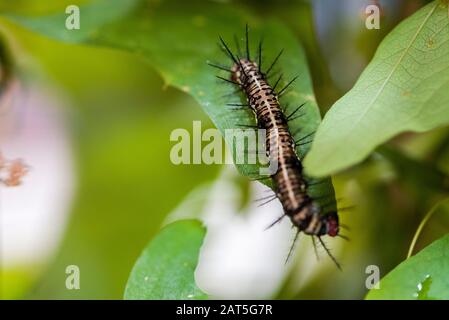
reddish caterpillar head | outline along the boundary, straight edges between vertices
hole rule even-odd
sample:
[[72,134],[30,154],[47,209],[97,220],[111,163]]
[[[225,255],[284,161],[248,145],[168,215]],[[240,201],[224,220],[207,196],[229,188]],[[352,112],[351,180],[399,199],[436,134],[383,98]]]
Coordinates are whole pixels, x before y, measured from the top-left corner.
[[309,235],[321,237],[321,236],[328,235],[332,237],[339,236],[339,230],[340,228],[338,215],[336,211],[332,211],[324,214],[321,214],[320,206],[312,202],[305,206],[298,212],[292,215],[292,223],[300,230]]
[[321,228],[319,233],[320,237],[322,235],[328,235],[332,237],[338,236],[339,232],[339,218],[337,212],[333,211],[321,216]]

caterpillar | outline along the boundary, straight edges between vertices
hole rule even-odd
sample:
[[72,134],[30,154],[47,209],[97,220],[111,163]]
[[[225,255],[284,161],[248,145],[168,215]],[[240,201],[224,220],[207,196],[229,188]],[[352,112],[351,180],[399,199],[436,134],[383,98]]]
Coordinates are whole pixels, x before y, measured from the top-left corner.
[[[293,113],[287,116],[281,107],[279,97],[297,78],[292,79],[285,87],[277,92],[275,90],[281,77],[277,81],[274,86],[270,86],[267,79],[269,73],[278,60],[283,51],[278,54],[266,72],[261,71],[262,57],[262,42],[259,42],[258,63],[251,59],[249,47],[248,24],[246,30],[246,57],[242,57],[242,53],[234,54],[221,36],[219,37],[222,48],[225,53],[231,60],[232,64],[230,68],[221,65],[208,63],[212,66],[230,73],[230,78],[217,77],[236,86],[245,94],[247,102],[244,106],[248,106],[254,114],[257,121],[257,127],[266,130],[266,152],[269,158],[277,161],[278,165],[276,172],[271,177],[275,194],[274,198],[278,198],[284,210],[284,214],[271,224],[270,227],[281,221],[285,216],[289,217],[293,225],[297,230],[292,246],[286,260],[290,257],[294,245],[300,232],[311,236],[315,247],[315,237],[319,241],[329,256],[340,270],[340,265],[322,240],[325,235],[332,237],[345,237],[339,234],[340,229],[339,218],[337,211],[323,212],[323,209],[308,192],[309,186],[304,176],[302,163],[294,148],[301,143],[295,142],[287,121],[305,104],[300,105]],[[302,139],[307,138],[310,134]]]

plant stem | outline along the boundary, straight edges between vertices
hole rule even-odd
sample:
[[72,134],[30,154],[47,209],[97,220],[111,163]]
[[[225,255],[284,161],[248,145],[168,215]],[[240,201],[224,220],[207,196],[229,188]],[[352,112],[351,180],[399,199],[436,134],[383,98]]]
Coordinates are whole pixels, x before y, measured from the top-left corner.
[[410,258],[412,254],[417,241],[424,227],[428,221],[433,215],[437,210],[437,208],[445,202],[449,202],[449,198],[447,198],[442,200],[435,204],[432,208],[426,215],[419,225],[415,233],[412,241],[409,248],[408,253],[406,259]]

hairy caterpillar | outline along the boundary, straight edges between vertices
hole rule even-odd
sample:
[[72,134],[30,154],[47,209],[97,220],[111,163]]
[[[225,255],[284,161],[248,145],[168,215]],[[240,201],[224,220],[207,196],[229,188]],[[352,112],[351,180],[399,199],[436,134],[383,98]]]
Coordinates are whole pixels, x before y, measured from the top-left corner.
[[[269,157],[277,161],[278,165],[277,171],[271,177],[273,182],[275,197],[279,199],[284,209],[284,214],[271,224],[269,228],[287,216],[297,229],[294,243],[300,232],[312,236],[314,246],[316,237],[338,268],[341,267],[324,243],[321,237],[325,235],[345,237],[339,234],[340,229],[339,218],[336,211],[324,212],[323,207],[318,204],[308,191],[309,185],[304,177],[302,163],[295,150],[296,146],[301,144],[301,140],[308,138],[311,134],[304,137],[295,142],[288,126],[288,122],[304,104],[300,105],[293,113],[288,116],[284,114],[279,101],[279,97],[296,79],[291,80],[286,86],[277,93],[275,90],[281,77],[277,81],[273,87],[267,82],[267,77],[283,51],[278,54],[271,65],[264,73],[261,69],[262,45],[259,41],[258,63],[252,60],[250,56],[248,33],[248,26],[246,26],[246,57],[232,52],[224,40],[220,36],[220,41],[225,53],[232,61],[231,69],[221,65],[208,63],[212,66],[230,73],[230,78],[217,77],[238,86],[244,92],[247,102],[244,106],[248,106],[253,112],[257,120],[258,128],[266,130],[266,150]],[[287,258],[292,254],[292,248]]]

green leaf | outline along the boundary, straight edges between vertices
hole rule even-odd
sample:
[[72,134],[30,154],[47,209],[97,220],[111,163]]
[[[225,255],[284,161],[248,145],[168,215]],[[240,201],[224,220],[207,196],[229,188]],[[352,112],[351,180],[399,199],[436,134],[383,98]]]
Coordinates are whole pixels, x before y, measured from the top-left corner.
[[198,260],[199,253],[206,231],[199,221],[195,220],[182,220],[170,224],[163,228],[157,236],[151,241],[137,261],[132,271],[127,284],[124,296],[127,300],[150,299],[169,299],[173,300],[184,299],[205,299],[208,297],[195,285],[194,273]]
[[380,289],[371,289],[365,299],[416,299],[421,300],[442,299],[446,300],[449,299],[449,281],[447,276],[449,273],[449,234],[448,234],[425,248],[415,255],[400,264],[380,281]]
[[76,30],[71,30],[66,28],[66,21],[69,16],[62,10],[58,13],[37,18],[14,15],[5,15],[8,19],[32,30],[62,41],[72,43],[78,43],[83,41],[87,41],[93,36],[92,32],[128,14],[138,4],[139,0],[130,0],[126,1],[120,0],[110,0],[108,1],[93,1],[88,5],[80,6],[80,29]]
[[311,150],[304,161],[308,173],[315,176],[324,176],[341,170],[362,160],[375,148],[401,132],[410,131],[423,132],[449,123],[449,90],[449,24],[447,4],[438,0],[429,4],[404,21],[383,40],[374,57],[353,88],[336,103],[326,115],[317,133]]
[[[321,120],[320,114],[314,95],[304,52],[292,33],[280,22],[268,19],[260,19],[249,14],[235,5],[231,6],[224,3],[197,1],[165,1],[161,2],[132,1],[135,8],[129,12],[131,5],[128,0],[115,0],[113,5],[103,0],[81,7],[82,30],[63,30],[65,14],[33,18],[13,16],[8,19],[37,32],[65,42],[84,43],[119,48],[139,55],[161,74],[166,84],[173,86],[194,97],[216,126],[223,134],[226,129],[237,129],[242,124],[254,124],[255,118],[249,108],[233,111],[226,107],[226,103],[234,102],[241,103],[243,98],[240,94],[231,94],[236,89],[233,85],[220,82],[215,75],[230,77],[226,72],[216,70],[207,65],[207,61],[217,62],[230,66],[231,62],[223,53],[217,44],[220,34],[235,51],[234,35],[242,36],[247,22],[250,26],[250,46],[252,57],[256,56],[258,41],[263,35],[264,41],[262,69],[266,70],[282,48],[285,51],[276,66],[275,72],[282,72],[284,78],[279,85],[279,89],[295,76],[300,75],[280,101],[289,114],[299,105],[307,103],[301,111],[302,116],[290,122],[291,132],[298,132],[297,139],[315,131]],[[326,199],[319,200],[328,205],[335,192],[329,178],[326,183],[315,185],[310,191],[312,196],[319,197],[325,194],[330,196]],[[237,164],[239,171],[246,175],[254,175],[257,171],[257,165]],[[116,21],[112,22],[106,6],[116,7],[125,6],[123,16],[114,15]],[[298,153],[302,159],[309,148],[309,144],[298,146]],[[106,14],[109,18],[102,18]]]

